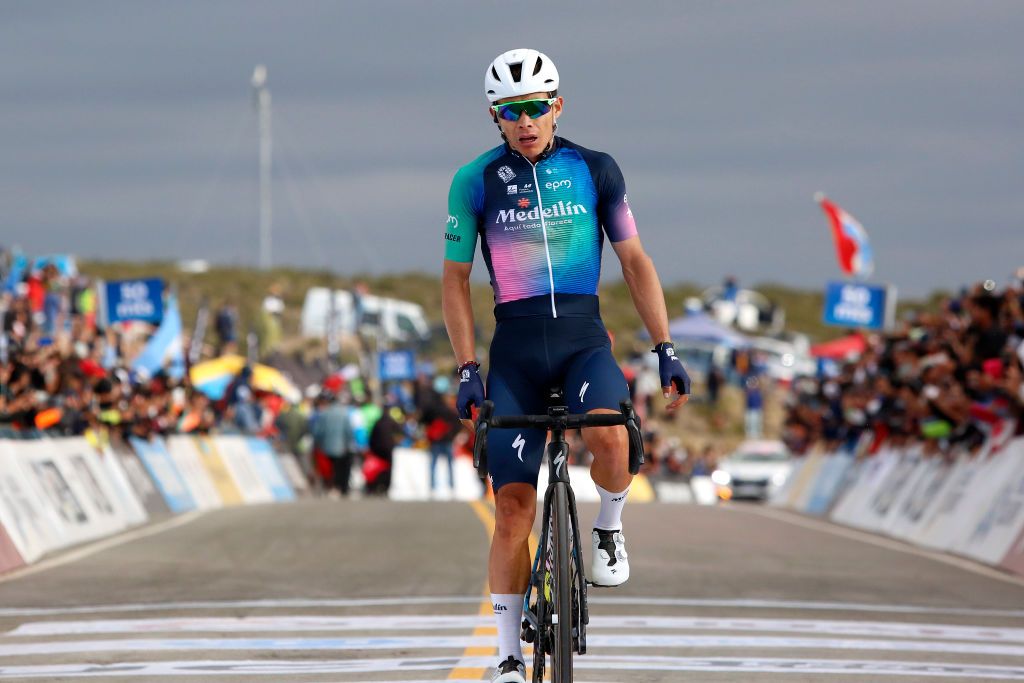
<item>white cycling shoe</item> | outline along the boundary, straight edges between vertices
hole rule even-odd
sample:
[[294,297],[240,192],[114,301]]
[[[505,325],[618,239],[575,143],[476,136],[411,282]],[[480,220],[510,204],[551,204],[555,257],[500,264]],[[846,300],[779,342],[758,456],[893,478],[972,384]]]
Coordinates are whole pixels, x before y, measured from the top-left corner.
[[524,663],[509,655],[505,660],[499,663],[491,680],[494,683],[526,683],[525,675],[526,671]]
[[594,529],[592,535],[592,560],[590,580],[596,586],[612,587],[621,585],[627,581],[629,577],[628,555],[625,549],[624,537],[620,530],[609,531]]

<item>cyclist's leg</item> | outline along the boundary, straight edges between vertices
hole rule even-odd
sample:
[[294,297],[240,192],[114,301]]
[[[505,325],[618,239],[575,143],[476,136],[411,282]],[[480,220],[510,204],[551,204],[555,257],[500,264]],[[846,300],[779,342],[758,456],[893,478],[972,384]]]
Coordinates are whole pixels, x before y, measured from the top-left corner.
[[[488,435],[488,469],[495,495],[495,529],[489,556],[489,575],[499,646],[499,662],[510,656],[524,663],[520,639],[523,600],[529,580],[530,560],[528,541],[536,511],[536,485],[546,434],[544,430],[493,429]],[[520,367],[500,361],[492,348],[492,366],[487,378],[487,397],[495,403],[495,415],[518,414],[536,414],[544,411],[543,393],[531,383]]]
[[[525,591],[529,573],[528,537],[533,525],[536,509],[536,486],[547,432],[536,429],[492,429],[488,435],[488,470],[495,496],[495,531],[492,545],[489,575],[492,588],[498,592]],[[494,415],[521,414],[542,414],[546,408],[541,394],[522,373],[501,366],[491,369],[487,378],[487,396],[495,404]]]
[[[627,383],[622,372],[611,353],[609,346],[603,345],[579,351],[568,363],[565,378],[566,399],[571,413],[609,412],[618,414],[620,402],[629,398]],[[628,488],[632,478],[628,471],[628,436],[624,426],[610,427],[593,427],[582,430],[583,440],[594,457],[591,467],[591,475],[596,485],[610,492],[622,492]]]
[[[590,471],[600,497],[600,508],[593,525],[590,579],[596,584],[606,586],[618,586],[629,579],[629,567],[622,527],[621,517],[632,478],[628,471],[628,436],[624,426],[587,428],[582,431],[585,443],[594,456]],[[608,346],[602,345],[598,348],[579,352],[570,362],[566,378],[566,391],[570,410],[574,412],[619,412],[619,402],[628,398],[628,389],[623,375]]]

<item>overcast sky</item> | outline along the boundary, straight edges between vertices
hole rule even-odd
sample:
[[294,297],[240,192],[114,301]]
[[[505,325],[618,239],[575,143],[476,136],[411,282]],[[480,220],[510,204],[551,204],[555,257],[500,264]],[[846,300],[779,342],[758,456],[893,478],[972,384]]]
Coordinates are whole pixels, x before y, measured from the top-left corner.
[[[622,166],[642,237],[665,282],[716,283],[729,272],[748,283],[768,280],[815,288],[839,274],[827,225],[811,195],[821,189],[860,220],[870,234],[877,261],[875,280],[892,282],[907,296],[992,276],[1002,283],[1024,257],[1024,2],[930,0],[918,2],[671,2],[385,2],[226,1],[0,2],[0,242],[33,253],[63,251],[110,259],[205,258],[218,263],[256,264],[258,255],[256,119],[248,80],[256,63],[266,63],[274,106],[274,262],[350,271],[440,270],[448,185],[455,169],[498,142],[485,110],[482,77],[488,62],[507,48],[534,47],[547,53],[558,66],[567,107],[558,132],[583,145],[612,153]],[[618,276],[618,265],[608,250],[605,273]]]

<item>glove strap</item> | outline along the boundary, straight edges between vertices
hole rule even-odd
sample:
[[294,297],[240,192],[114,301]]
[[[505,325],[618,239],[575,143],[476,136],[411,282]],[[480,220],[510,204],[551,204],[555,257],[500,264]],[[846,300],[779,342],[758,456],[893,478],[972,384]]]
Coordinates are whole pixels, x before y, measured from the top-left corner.
[[652,350],[652,353],[660,353],[670,349],[674,351],[675,349],[674,343],[670,341],[657,344]]
[[470,366],[474,366],[475,371],[479,372],[480,364],[475,361],[468,361],[457,367],[457,375],[461,376],[463,369],[464,369]]

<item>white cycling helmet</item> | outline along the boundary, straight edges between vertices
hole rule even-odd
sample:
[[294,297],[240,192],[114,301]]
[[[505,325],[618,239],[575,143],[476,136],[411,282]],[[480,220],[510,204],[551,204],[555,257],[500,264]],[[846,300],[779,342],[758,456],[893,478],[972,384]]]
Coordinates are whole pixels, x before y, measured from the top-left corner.
[[489,66],[485,75],[485,93],[491,104],[503,98],[516,97],[537,92],[548,92],[558,90],[559,78],[557,70],[552,61],[544,54],[532,49],[514,49],[499,55]]

